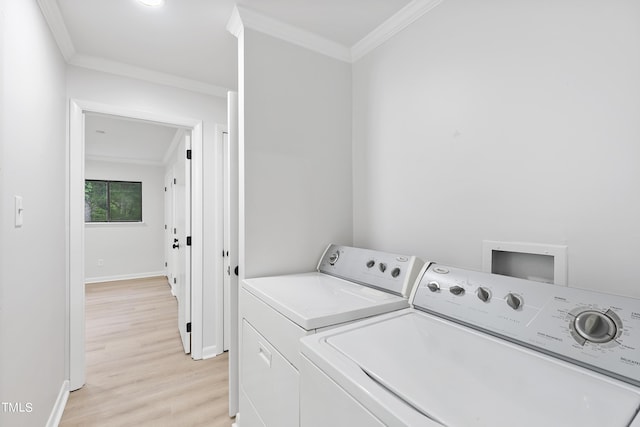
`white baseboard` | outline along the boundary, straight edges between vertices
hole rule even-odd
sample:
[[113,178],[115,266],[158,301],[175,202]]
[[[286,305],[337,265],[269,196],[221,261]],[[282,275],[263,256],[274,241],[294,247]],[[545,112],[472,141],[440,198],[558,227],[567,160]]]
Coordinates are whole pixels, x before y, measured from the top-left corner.
[[223,354],[222,353],[217,345],[212,346],[204,347],[202,351],[202,359],[207,359],[215,357],[221,354]]
[[85,284],[89,284],[103,282],[107,282],[123,280],[138,279],[151,277],[164,276],[166,275],[165,271],[158,271],[154,272],[150,272],[121,275],[105,276],[99,277],[85,278]]
[[62,381],[63,382],[57,398],[49,418],[46,424],[46,427],[58,427],[63,415],[64,410],[70,393],[69,388],[69,380]]

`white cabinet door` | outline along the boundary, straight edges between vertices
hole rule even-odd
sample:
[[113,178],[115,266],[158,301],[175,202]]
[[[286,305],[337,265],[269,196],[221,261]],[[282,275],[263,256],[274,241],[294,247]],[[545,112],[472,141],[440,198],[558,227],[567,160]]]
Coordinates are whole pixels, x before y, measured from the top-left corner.
[[[262,421],[266,426],[291,427],[299,427],[299,376],[297,370],[260,334],[244,319],[242,324],[241,387],[251,404]],[[245,408],[240,408],[243,417]]]

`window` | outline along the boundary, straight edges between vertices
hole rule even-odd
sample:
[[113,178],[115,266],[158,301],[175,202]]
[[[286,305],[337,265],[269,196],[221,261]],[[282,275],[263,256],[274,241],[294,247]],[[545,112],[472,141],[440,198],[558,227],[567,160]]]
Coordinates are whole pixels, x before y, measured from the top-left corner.
[[93,180],[85,180],[85,222],[142,222],[142,182]]

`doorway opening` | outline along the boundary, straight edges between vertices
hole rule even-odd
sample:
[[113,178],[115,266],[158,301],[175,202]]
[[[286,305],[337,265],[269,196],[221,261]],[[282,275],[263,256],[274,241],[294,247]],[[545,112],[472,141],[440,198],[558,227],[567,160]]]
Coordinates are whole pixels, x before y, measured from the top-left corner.
[[[68,159],[68,198],[69,202],[68,217],[68,284],[68,347],[67,371],[70,382],[70,390],[80,389],[85,382],[84,326],[85,282],[85,184],[86,175],[85,158],[87,153],[86,136],[87,127],[91,120],[87,121],[87,117],[114,117],[133,122],[153,123],[176,129],[184,130],[176,145],[181,146],[191,145],[189,149],[196,153],[202,153],[203,139],[201,120],[177,117],[76,100],[70,102],[70,117]],[[202,335],[203,323],[202,319],[203,269],[203,239],[189,239],[191,258],[183,274],[190,274],[191,290],[188,300],[191,307],[190,324],[184,324],[185,331],[189,329],[189,339],[191,354],[194,359],[202,358]],[[193,156],[189,163],[191,180],[191,189],[182,195],[190,199],[191,211],[189,215],[191,222],[189,236],[202,236],[203,221],[202,214],[202,156]],[[186,233],[182,245],[187,246]],[[183,168],[182,172],[186,178],[187,172]],[[178,203],[185,203],[184,199]]]
[[190,161],[185,154],[190,148],[191,130],[182,127],[116,116],[85,112],[85,242],[84,259],[86,284],[163,276],[168,278],[172,294],[177,298],[179,318],[178,326],[186,354],[190,352],[190,292],[190,247],[185,244],[190,235],[191,206],[190,201],[191,172]]

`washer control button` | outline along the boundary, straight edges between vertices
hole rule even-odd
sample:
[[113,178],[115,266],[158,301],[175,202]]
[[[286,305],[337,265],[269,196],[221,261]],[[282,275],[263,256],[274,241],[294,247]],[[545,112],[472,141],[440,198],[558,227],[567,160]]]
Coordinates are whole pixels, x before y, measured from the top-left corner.
[[398,277],[400,275],[401,271],[401,269],[397,267],[391,271],[391,276],[394,278]]
[[437,266],[435,267],[434,267],[433,271],[439,274],[445,274],[449,273],[449,270],[443,267],[439,267]]
[[329,264],[331,265],[335,265],[339,258],[339,256],[340,256],[338,251],[332,253],[329,258]]
[[488,302],[489,301],[491,297],[490,293],[488,289],[484,287],[479,287],[476,292],[477,296],[480,300],[484,302]]
[[514,310],[518,310],[522,305],[522,301],[521,297],[512,293],[508,293],[505,299],[507,304]]
[[440,290],[440,286],[438,282],[432,281],[427,284],[428,289],[432,292],[436,292]]
[[465,291],[465,290],[463,287],[459,286],[456,285],[449,288],[449,290],[452,294],[457,295],[463,295]]
[[366,264],[367,268],[371,268],[375,265],[375,261],[373,260],[368,260]]
[[589,310],[580,313],[574,320],[574,326],[579,335],[591,342],[598,343],[605,343],[610,341],[616,336],[617,328],[614,320],[605,314],[593,310]]
[[384,273],[386,271],[387,267],[387,265],[386,264],[381,262],[380,264],[379,262],[379,270]]

